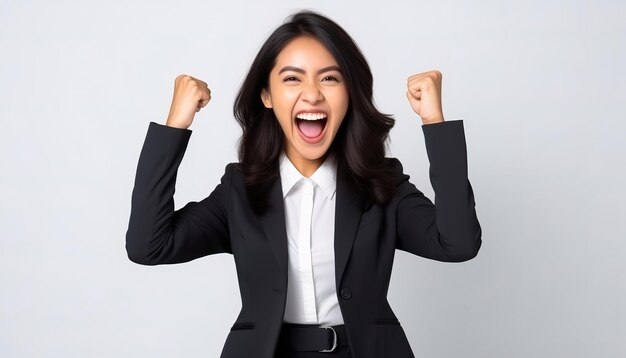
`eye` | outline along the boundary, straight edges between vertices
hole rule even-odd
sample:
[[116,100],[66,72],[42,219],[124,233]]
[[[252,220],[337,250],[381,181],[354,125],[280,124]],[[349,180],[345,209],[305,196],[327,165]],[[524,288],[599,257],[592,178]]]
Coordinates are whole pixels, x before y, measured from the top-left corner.
[[332,81],[339,82],[339,81],[336,77],[332,76],[327,76],[323,78],[322,81]]
[[286,77],[282,80],[285,82],[293,81],[297,81],[298,79],[294,76],[290,76]]

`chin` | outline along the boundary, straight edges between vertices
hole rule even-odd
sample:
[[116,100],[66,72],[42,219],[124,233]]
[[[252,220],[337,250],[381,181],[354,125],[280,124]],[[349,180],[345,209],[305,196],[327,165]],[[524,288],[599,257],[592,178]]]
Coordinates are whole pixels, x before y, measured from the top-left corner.
[[329,146],[325,146],[321,148],[301,148],[296,150],[301,157],[307,160],[314,161],[321,159],[326,155],[329,148]]

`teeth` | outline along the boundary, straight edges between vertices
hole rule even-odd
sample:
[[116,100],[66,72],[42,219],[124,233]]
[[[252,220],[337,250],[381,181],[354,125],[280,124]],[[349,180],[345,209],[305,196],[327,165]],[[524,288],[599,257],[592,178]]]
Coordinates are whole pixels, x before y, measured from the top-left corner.
[[323,113],[301,113],[296,116],[298,119],[307,120],[319,120],[327,117],[327,115]]

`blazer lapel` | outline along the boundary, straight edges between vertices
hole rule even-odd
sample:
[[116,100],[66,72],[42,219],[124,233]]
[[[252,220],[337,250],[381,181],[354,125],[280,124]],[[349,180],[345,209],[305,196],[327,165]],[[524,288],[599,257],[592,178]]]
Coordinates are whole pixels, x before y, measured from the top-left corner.
[[[363,208],[363,202],[350,183],[344,176],[339,172],[337,178],[335,220],[335,235],[334,239],[336,282],[339,285],[349,258],[360,222]],[[281,270],[288,275],[288,257],[286,227],[281,183],[279,178],[272,185],[269,195],[270,204],[266,212],[260,218],[264,232],[269,242]]]
[[288,264],[287,240],[284,207],[280,177],[272,185],[269,195],[269,206],[266,212],[260,218],[263,229],[273,251],[280,268],[287,276]]
[[362,214],[363,204],[361,199],[344,175],[338,172],[337,181],[336,196],[335,229],[334,247],[335,251],[335,260],[336,282],[338,288],[350,255]]

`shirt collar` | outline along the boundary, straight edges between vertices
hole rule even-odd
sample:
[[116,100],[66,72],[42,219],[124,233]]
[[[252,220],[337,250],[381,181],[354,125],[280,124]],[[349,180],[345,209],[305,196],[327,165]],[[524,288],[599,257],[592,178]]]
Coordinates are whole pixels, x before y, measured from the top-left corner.
[[[327,197],[328,199],[332,199],[336,190],[336,180],[337,166],[334,156],[330,155],[316,171],[308,179],[318,186]],[[283,198],[288,194],[297,183],[305,177],[302,175],[288,158],[284,152],[281,152],[279,163]]]

